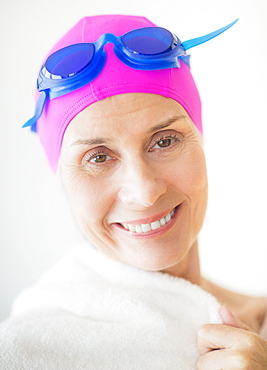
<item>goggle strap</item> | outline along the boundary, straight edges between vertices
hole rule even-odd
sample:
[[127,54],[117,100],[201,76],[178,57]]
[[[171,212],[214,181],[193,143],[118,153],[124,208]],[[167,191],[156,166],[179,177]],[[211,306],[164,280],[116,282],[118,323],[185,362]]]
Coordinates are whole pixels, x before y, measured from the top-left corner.
[[239,20],[237,18],[236,20],[226,26],[219,29],[218,30],[208,34],[207,35],[196,38],[183,42],[182,41],[182,46],[183,46],[185,50],[187,50],[193,47],[197,46],[210,40],[216,37],[222,33],[227,30],[232,26]]
[[22,128],[29,127],[29,126],[34,127],[37,121],[40,117],[42,114],[47,97],[47,93],[46,95],[45,91],[42,91],[37,102],[34,116],[25,123],[22,127]]

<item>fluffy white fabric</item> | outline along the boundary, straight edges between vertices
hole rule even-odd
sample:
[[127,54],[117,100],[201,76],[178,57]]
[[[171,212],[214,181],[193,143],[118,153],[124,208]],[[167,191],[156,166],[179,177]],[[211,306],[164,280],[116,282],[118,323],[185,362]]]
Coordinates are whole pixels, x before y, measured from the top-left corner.
[[14,304],[12,317],[0,325],[0,370],[81,370],[85,369],[102,370],[153,370],[195,370],[198,356],[196,341],[199,327],[206,323],[220,323],[219,305],[215,298],[197,286],[183,279],[173,277],[163,273],[143,271],[110,259],[96,251],[85,243],[73,249],[53,268],[32,287],[22,293]]

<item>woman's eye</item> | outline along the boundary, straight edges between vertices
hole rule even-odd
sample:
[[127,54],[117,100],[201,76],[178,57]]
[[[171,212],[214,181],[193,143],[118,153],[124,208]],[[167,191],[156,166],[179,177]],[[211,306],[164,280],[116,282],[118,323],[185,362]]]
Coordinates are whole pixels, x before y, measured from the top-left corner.
[[151,150],[158,149],[162,149],[166,148],[171,147],[178,142],[180,142],[180,138],[176,136],[169,136],[165,137],[161,137],[157,140],[155,137],[154,141],[155,143],[151,149]]
[[167,147],[171,145],[171,139],[167,138],[165,139],[163,139],[158,142],[157,143],[158,146],[162,148],[163,148]]
[[83,159],[84,164],[86,165],[90,164],[95,165],[100,165],[113,159],[111,156],[101,150],[102,151],[94,151],[86,153]]
[[96,164],[100,164],[105,162],[113,158],[106,154],[99,154],[95,156],[88,161]]

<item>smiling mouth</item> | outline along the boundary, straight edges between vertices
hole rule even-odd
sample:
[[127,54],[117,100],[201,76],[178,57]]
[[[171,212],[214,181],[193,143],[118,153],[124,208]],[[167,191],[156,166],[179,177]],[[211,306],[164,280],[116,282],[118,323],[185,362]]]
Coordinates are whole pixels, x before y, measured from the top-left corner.
[[133,225],[133,224],[122,223],[120,224],[124,229],[137,234],[147,233],[147,232],[159,229],[169,223],[175,213],[175,212],[178,207],[175,207],[173,210],[164,217],[156,221],[151,223],[141,224],[137,224]]

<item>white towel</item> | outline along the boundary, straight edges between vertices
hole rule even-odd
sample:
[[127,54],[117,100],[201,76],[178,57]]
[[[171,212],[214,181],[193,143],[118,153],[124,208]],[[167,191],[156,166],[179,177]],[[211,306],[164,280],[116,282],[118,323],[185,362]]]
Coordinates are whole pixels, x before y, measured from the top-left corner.
[[174,277],[164,273],[143,271],[108,258],[95,250],[87,244],[82,244],[73,249],[53,268],[34,285],[19,296],[13,307],[12,317],[0,325],[0,370],[82,370],[86,369],[99,370],[191,370],[195,370],[198,356],[197,347],[197,333],[200,326],[206,323],[221,323],[219,312],[219,304],[215,298],[197,286],[183,279]]

